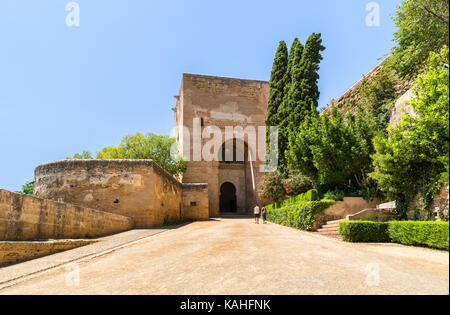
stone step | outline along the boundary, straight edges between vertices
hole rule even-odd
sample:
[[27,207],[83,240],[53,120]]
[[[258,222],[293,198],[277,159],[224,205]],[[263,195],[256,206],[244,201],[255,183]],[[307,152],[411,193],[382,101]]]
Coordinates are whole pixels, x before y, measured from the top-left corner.
[[339,232],[337,231],[332,230],[328,231],[319,230],[318,232],[320,235],[331,236],[340,236]]
[[337,239],[342,239],[341,235],[339,233],[339,226],[340,222],[344,221],[346,221],[342,219],[340,220],[329,221],[320,228],[317,232],[321,235]]
[[327,232],[334,231],[337,233],[338,233],[339,229],[338,227],[323,227],[317,230],[319,231],[323,231]]
[[319,229],[328,230],[337,230],[339,229],[339,225],[324,225]]
[[329,228],[338,228],[339,226],[339,224],[337,223],[329,224],[327,223],[323,225],[322,228],[328,227]]
[[339,225],[340,222],[345,221],[345,219],[341,219],[339,220],[329,221],[325,224],[327,225],[331,225],[335,224]]

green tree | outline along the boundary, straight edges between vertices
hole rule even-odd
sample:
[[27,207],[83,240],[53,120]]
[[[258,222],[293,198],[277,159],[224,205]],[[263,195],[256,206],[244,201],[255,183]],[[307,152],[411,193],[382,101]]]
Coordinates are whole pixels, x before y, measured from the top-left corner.
[[316,112],[318,103],[319,93],[317,82],[319,78],[318,72],[320,62],[322,59],[321,53],[325,48],[322,44],[321,34],[312,33],[309,37],[304,47],[298,42],[293,44],[293,50],[289,58],[289,64],[287,73],[290,77],[289,83],[285,87],[285,94],[283,102],[279,109],[280,115],[280,133],[279,155],[281,169],[284,174],[287,172],[289,157],[290,159],[290,137],[297,133],[303,121]]
[[[320,62],[323,59],[321,53],[325,48],[322,44],[321,34],[312,33],[307,40],[299,61],[294,60],[292,71],[292,78],[287,97],[287,104],[286,109],[289,113],[287,120],[287,124],[289,133],[294,133],[303,120],[311,114],[311,111],[316,111],[318,105],[319,93],[318,85]],[[297,54],[295,57],[298,58]]]
[[425,200],[430,201],[439,187],[440,180],[448,170],[449,142],[449,69],[443,65],[449,63],[449,47],[444,47],[440,53],[431,53],[425,72],[419,76],[413,86],[414,94],[410,102],[415,115],[405,115],[395,127],[391,128],[387,136],[381,134],[375,138],[376,153],[373,155],[375,170],[371,175],[378,182],[379,186],[392,200],[396,200],[399,214],[405,215],[409,203],[421,192]]
[[[123,138],[118,146],[114,146],[106,147],[99,151],[97,151],[96,159],[104,160],[109,159],[151,159],[173,176],[180,176],[187,170],[187,162],[175,153],[176,143],[175,139],[168,136],[161,136],[150,133],[146,135],[140,132],[133,135],[128,135]],[[91,152],[85,151],[84,150],[82,154],[75,154],[73,158],[67,158],[70,159],[93,159]]]
[[418,72],[422,69],[427,59],[430,52],[438,52],[443,45],[449,45],[449,0],[404,0],[398,7],[394,20],[398,30],[395,34],[394,39],[397,44],[392,50],[393,56],[391,60],[391,64],[402,77],[415,77]]
[[97,159],[151,159],[173,176],[181,175],[186,171],[187,165],[185,160],[177,158],[172,154],[172,150],[176,143],[175,139],[168,136],[161,136],[150,133],[146,135],[139,132],[133,135],[126,135],[121,141],[118,147],[107,147],[97,153]]
[[374,181],[369,178],[368,174],[373,171],[371,156],[374,152],[372,141],[377,132],[377,126],[375,118],[369,113],[359,108],[355,114],[349,112],[343,118],[337,109],[333,109],[329,117],[325,112],[322,116],[314,115],[304,121],[295,136],[290,137],[289,166],[316,181],[321,190],[338,189],[350,192],[357,192],[366,196],[373,196],[378,193]]
[[33,182],[27,182],[23,185],[22,186],[22,190],[20,191],[16,191],[16,193],[32,196],[33,194],[34,187]]
[[99,151],[97,153],[96,159],[125,159],[126,155],[126,153],[124,149],[120,147],[116,147],[112,146],[114,147],[106,147]]
[[83,151],[81,154],[77,153],[72,157],[68,157],[65,159],[93,159],[92,153],[88,151]]
[[311,150],[313,146],[318,145],[320,141],[319,130],[320,118],[317,111],[311,115],[307,116],[303,122],[299,126],[296,133],[289,134],[289,148],[287,156],[288,169],[298,171],[302,174],[314,179],[317,180],[318,176],[318,171],[314,163],[314,158],[312,150]]
[[289,133],[288,124],[289,126],[289,117],[290,113],[289,106],[290,105],[289,98],[289,93],[292,82],[292,76],[293,70],[300,63],[304,47],[296,37],[292,44],[289,52],[289,56],[287,69],[283,80],[284,84],[283,100],[278,109],[277,114],[277,120],[279,129],[278,150],[279,168],[282,174],[286,174],[287,170],[286,153],[288,149]]
[[[279,157],[279,151],[276,151],[279,147],[268,147],[271,143],[271,127],[279,126],[279,119],[278,110],[284,98],[284,90],[286,79],[286,73],[288,65],[288,50],[285,42],[281,41],[277,50],[276,53],[272,69],[270,81],[270,91],[268,103],[267,115],[265,123],[267,127],[266,139],[267,147],[267,153],[272,153]],[[272,150],[277,152],[271,152]]]
[[[376,118],[381,129],[386,129],[390,120],[390,111],[394,105],[399,93],[397,90],[397,83],[399,80],[390,68],[383,66],[382,70],[378,73],[369,81],[365,79],[362,84],[360,92],[360,96],[359,105],[361,106],[366,110],[371,112]],[[389,57],[383,65],[387,64],[392,57]]]
[[272,69],[270,81],[270,93],[268,103],[267,115],[266,122],[266,126],[278,126],[278,110],[283,100],[284,94],[284,90],[286,79],[286,75],[288,64],[288,52],[286,44],[284,41],[281,41],[278,48],[276,53],[275,58]]
[[342,116],[335,108],[330,117],[323,115],[320,122],[318,134],[319,138],[316,144],[312,146],[312,153],[314,157],[314,164],[318,171],[318,183],[330,189],[338,188],[349,191],[361,190],[367,194],[373,194],[374,189],[373,184],[368,175],[373,170],[371,156],[375,151],[372,141],[377,132],[375,117],[359,108],[356,114],[347,113],[345,117]]

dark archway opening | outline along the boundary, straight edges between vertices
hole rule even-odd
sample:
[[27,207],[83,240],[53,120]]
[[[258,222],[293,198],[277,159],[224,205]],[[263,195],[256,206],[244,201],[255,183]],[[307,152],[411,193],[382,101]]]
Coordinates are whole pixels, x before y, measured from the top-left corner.
[[220,191],[220,212],[227,213],[233,213],[237,212],[237,205],[236,190],[235,186],[231,183],[227,182],[222,185]]

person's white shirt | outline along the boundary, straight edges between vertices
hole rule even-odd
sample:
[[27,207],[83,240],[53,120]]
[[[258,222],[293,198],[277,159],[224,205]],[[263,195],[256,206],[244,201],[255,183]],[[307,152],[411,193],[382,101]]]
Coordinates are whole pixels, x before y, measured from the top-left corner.
[[254,209],[254,214],[259,214],[260,213],[260,209],[259,206],[256,206]]

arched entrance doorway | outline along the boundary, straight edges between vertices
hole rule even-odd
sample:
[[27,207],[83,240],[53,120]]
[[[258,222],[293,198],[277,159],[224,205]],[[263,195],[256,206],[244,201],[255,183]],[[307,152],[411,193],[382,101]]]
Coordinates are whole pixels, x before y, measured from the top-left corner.
[[[219,203],[219,212],[232,212],[242,214],[250,213],[256,199],[255,188],[255,171],[253,163],[254,151],[248,146],[246,142],[239,138],[235,138],[225,141],[218,153],[219,165],[219,186],[220,190]],[[232,192],[231,194],[227,190]]]
[[227,213],[232,213],[237,212],[237,203],[236,190],[235,186],[231,183],[230,182],[226,182],[221,186],[220,193],[220,212]]

